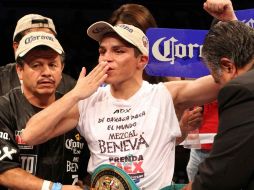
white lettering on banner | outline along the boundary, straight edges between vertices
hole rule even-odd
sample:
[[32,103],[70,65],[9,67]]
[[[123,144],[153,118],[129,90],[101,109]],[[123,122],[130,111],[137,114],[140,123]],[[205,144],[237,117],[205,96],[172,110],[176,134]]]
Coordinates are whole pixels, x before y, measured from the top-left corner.
[[0,132],[0,138],[6,140],[10,140],[9,136],[7,132]]
[[246,20],[242,20],[242,22],[243,22],[247,25],[253,28],[254,28],[254,21],[251,17],[251,19],[247,21]]
[[8,157],[10,160],[14,160],[13,159],[12,155],[18,152],[17,151],[17,150],[13,148],[10,150],[9,151],[9,147],[6,146],[1,149],[3,150],[0,150],[0,161],[4,160],[3,159]]
[[37,160],[37,155],[20,155],[21,165],[22,168],[28,172],[32,174],[36,174]]
[[181,43],[176,44],[177,41],[178,43],[178,39],[171,37],[170,39],[163,42],[163,50],[164,50],[163,54],[161,54],[160,49],[160,45],[165,38],[166,40],[166,37],[162,37],[164,38],[161,38],[156,41],[155,42],[152,47],[152,53],[155,58],[160,61],[165,62],[169,62],[173,65],[176,58],[184,58],[188,57],[189,58],[193,58],[194,56],[194,51],[195,47],[198,51],[198,55],[197,56],[201,57],[201,53],[203,45],[200,45],[196,43],[195,44],[191,44],[191,43],[186,45]]

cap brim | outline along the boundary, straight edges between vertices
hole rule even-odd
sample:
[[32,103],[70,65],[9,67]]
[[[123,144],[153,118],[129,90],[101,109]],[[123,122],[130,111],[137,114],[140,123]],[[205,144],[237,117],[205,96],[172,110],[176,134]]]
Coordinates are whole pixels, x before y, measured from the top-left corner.
[[87,30],[87,32],[88,36],[97,41],[100,42],[102,38],[105,34],[113,32],[119,35],[121,38],[135,46],[135,42],[133,42],[124,36],[126,35],[120,30],[116,30],[118,29],[108,23],[103,21],[99,21],[91,25]]
[[91,25],[87,30],[87,32],[88,36],[97,41],[101,41],[102,37],[107,33],[113,32],[117,32],[114,29],[114,27],[108,23],[103,21],[98,21],[100,22],[97,22]]
[[[99,21],[91,25],[87,30],[87,32],[88,36],[97,41],[100,42],[105,34],[110,33],[115,33],[121,38],[125,41],[131,44],[136,47],[141,51],[143,55],[148,55],[147,48],[142,45],[139,38],[140,36],[140,38],[144,36],[145,38],[145,35],[140,29],[133,26],[130,26],[130,27],[124,24],[121,24],[114,26],[108,23],[103,21]],[[134,37],[135,34],[129,34],[133,32],[133,30],[136,31],[138,37]],[[138,44],[137,42],[136,40],[138,40]]]
[[59,54],[62,54],[63,52],[63,50],[58,48],[51,44],[46,44],[39,42],[40,43],[35,43],[28,48],[19,53],[19,55],[17,55],[16,60],[18,56],[19,57],[22,57],[28,53],[29,51],[38,46],[45,46],[49,47],[55,51]]

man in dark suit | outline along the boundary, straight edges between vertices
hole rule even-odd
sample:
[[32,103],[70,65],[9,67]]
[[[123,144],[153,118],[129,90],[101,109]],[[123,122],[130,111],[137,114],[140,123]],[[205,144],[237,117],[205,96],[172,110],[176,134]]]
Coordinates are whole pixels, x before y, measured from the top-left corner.
[[200,164],[198,172],[192,184],[191,183],[184,189],[203,190],[254,190],[254,154],[253,150],[254,144],[254,72],[253,68],[254,62],[254,29],[237,20],[226,22],[220,22],[211,28],[205,39],[202,51],[202,56],[212,75],[215,81],[225,86],[220,91],[218,96],[219,110],[219,126],[218,133],[214,140],[214,145],[209,157],[202,163]]

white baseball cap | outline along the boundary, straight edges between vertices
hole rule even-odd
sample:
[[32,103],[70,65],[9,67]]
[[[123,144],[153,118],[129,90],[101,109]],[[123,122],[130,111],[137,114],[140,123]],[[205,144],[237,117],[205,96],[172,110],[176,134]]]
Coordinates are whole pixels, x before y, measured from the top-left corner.
[[118,34],[123,39],[136,47],[140,50],[142,54],[148,56],[149,41],[145,34],[138,28],[132,25],[124,24],[120,24],[113,26],[112,25],[108,23],[103,21],[99,21],[91,25],[87,30],[87,32],[88,36],[97,41],[100,42],[103,36],[108,33],[114,32]]
[[41,27],[46,28],[48,28],[52,30],[55,34],[57,34],[56,31],[55,26],[52,20],[52,19],[43,16],[38,14],[28,14],[19,19],[16,26],[13,37],[13,41],[17,34],[28,29]]
[[35,47],[43,45],[51,48],[59,54],[65,53],[62,47],[54,35],[46,32],[30,32],[22,38],[20,42],[16,52],[15,53],[15,59],[17,60],[18,57],[22,57],[32,49]]

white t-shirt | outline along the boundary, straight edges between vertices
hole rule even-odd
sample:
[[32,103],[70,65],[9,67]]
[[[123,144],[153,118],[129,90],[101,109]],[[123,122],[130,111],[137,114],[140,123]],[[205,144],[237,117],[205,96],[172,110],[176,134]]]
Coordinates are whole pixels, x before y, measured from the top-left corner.
[[163,83],[153,85],[143,81],[142,87],[131,97],[127,100],[117,99],[111,95],[109,86],[99,88],[93,95],[86,99],[79,102],[80,121],[77,128],[87,141],[91,154],[88,166],[88,172],[92,173],[100,164],[111,164],[119,167],[127,172],[141,189],[150,190],[157,190],[171,184],[174,169],[175,155],[175,138],[181,136],[178,120],[176,116],[172,98],[169,92],[166,88]]

